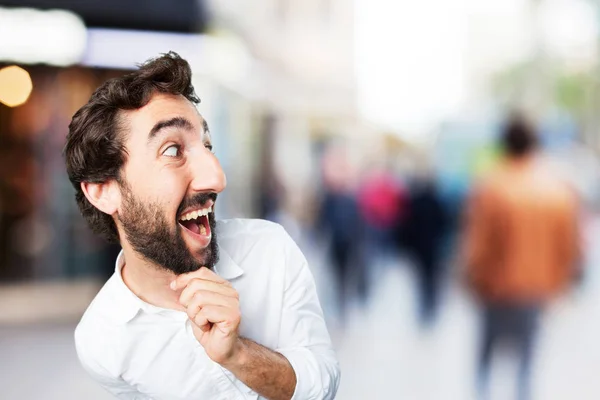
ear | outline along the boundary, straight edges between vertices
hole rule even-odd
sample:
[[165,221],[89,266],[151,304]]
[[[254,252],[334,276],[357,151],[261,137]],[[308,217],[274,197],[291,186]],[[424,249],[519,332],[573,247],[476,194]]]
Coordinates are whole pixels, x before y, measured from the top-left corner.
[[81,188],[88,201],[99,210],[107,214],[112,215],[117,211],[120,204],[120,192],[116,181],[112,180],[103,183],[81,182]]

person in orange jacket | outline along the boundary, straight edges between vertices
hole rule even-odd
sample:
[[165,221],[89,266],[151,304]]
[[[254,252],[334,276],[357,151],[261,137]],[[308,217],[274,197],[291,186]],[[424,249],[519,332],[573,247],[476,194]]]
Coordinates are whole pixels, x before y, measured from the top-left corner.
[[578,217],[578,200],[570,187],[551,170],[537,154],[537,142],[534,130],[522,116],[515,115],[508,121],[501,138],[505,156],[496,168],[477,182],[468,203],[463,252],[465,258],[469,285],[481,302],[483,311],[483,332],[479,360],[478,393],[485,399],[493,350],[501,339],[511,339],[517,346],[520,358],[518,396],[520,400],[528,399],[530,395],[529,380],[533,352],[540,315],[547,304],[569,286],[577,272],[580,255]]

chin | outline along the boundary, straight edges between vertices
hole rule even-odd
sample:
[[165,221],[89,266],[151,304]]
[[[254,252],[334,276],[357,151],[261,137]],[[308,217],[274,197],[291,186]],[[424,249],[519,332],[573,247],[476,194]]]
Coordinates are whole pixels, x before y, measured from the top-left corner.
[[210,248],[204,248],[204,249],[193,251],[191,253],[196,261],[200,264],[198,265],[204,266],[206,262],[210,259]]

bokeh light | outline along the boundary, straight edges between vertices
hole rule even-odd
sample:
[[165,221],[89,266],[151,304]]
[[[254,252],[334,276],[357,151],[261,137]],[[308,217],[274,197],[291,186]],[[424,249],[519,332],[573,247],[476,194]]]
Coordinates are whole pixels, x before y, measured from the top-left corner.
[[24,104],[27,100],[32,92],[33,86],[31,78],[28,72],[22,68],[17,66],[9,66],[0,70],[0,102],[10,107],[15,107]]
[[0,7],[0,60],[8,60],[15,63],[32,64],[42,63],[55,66],[67,66],[79,62],[85,53],[87,41],[87,31],[83,20],[77,15],[66,10],[55,9],[51,10],[40,10],[29,8],[12,8]]

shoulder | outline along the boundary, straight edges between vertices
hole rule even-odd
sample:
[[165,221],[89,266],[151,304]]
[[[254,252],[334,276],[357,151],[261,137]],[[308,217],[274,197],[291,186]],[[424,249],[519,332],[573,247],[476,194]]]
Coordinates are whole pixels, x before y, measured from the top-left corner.
[[122,283],[115,272],[103,286],[99,291],[90,304],[81,319],[80,326],[99,324],[112,326],[123,320],[130,319],[134,315],[127,315],[127,311],[132,311],[131,307],[124,307],[131,303],[126,301],[124,297],[127,293],[123,291]]
[[471,201],[476,203],[489,196],[493,193],[496,187],[498,186],[497,181],[497,176],[493,176],[489,173],[487,176],[481,177],[476,178],[471,184],[471,188],[469,192],[469,197]]

